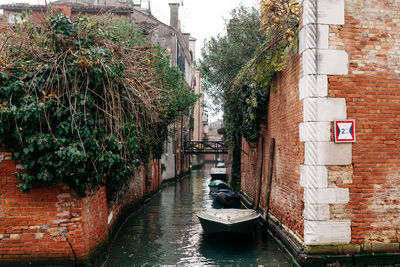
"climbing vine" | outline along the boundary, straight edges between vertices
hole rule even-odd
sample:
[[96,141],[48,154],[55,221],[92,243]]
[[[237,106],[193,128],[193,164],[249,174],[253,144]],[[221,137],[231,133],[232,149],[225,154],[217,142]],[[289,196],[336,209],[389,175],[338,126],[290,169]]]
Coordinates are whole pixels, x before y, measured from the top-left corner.
[[134,168],[141,162],[148,162],[153,158],[159,158],[163,152],[161,146],[168,134],[167,126],[178,118],[179,112],[187,112],[197,99],[184,84],[182,74],[175,68],[169,67],[169,60],[164,57],[162,49],[148,44],[132,24],[121,18],[111,16],[91,17],[79,17],[72,21],[66,16],[49,12],[42,25],[35,25],[26,17],[13,28],[2,26],[0,33],[0,141],[14,151],[14,156],[20,160],[25,170],[16,175],[21,181],[19,188],[23,191],[28,191],[37,184],[52,184],[62,179],[81,196],[94,192],[101,185],[106,185],[108,196],[112,197],[134,173]]
[[233,89],[234,105],[241,108],[239,112],[243,114],[243,119],[240,125],[235,125],[236,128],[240,128],[243,137],[249,142],[254,142],[259,136],[260,124],[265,118],[267,111],[267,104],[272,80],[276,73],[283,70],[287,60],[288,52],[288,48],[294,44],[298,21],[298,2],[294,0],[282,0],[274,1],[268,0],[261,2],[261,28],[266,32],[266,40],[256,51],[253,57],[240,71],[236,77],[232,91]]
[[228,94],[229,98],[225,101],[224,130],[233,150],[232,175],[233,183],[237,183],[236,179],[240,179],[240,172],[241,136],[248,142],[254,142],[259,138],[260,132],[260,126],[266,119],[270,91],[275,89],[271,87],[272,80],[277,72],[284,70],[290,48],[297,44],[296,31],[297,33],[299,7],[298,2],[294,0],[266,0],[261,3],[261,30],[265,32],[265,41],[256,50],[253,56],[240,70],[236,76],[232,87]]

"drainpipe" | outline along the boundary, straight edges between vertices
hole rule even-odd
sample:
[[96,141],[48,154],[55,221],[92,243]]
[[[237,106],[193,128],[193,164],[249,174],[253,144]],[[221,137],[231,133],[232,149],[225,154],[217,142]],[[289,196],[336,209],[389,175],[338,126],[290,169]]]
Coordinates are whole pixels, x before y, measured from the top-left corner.
[[180,163],[181,165],[180,172],[181,177],[183,173],[183,166],[184,162],[183,153],[183,116],[182,111],[180,111],[181,121],[180,125],[181,129],[180,140],[181,138],[180,142],[181,146],[180,144],[180,152],[181,158]]

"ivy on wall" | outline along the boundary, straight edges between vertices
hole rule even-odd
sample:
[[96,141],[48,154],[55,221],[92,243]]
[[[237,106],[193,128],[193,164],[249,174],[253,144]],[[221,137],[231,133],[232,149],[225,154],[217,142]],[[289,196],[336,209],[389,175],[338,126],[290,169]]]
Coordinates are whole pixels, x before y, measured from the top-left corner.
[[[289,53],[293,46],[297,46],[297,36],[296,36],[298,21],[299,6],[297,0],[266,0],[261,3],[261,28],[265,33],[266,38],[264,43],[258,47],[253,56],[241,69],[235,79],[232,87],[231,100],[226,102],[228,105],[225,124],[227,128],[225,132],[231,132],[238,136],[242,136],[249,143],[254,142],[260,137],[260,125],[266,121],[266,115],[268,111],[268,104],[270,91],[275,89],[271,87],[272,81],[277,72],[284,70]],[[237,138],[233,140],[238,143],[233,145],[237,150],[241,149],[241,142]],[[239,156],[232,164],[240,164]],[[231,176],[234,178],[240,177],[240,173]],[[233,170],[237,169],[233,165]],[[241,116],[240,120],[236,119]]]
[[132,24],[121,18],[110,16],[77,17],[73,22],[66,16],[49,12],[42,25],[34,25],[26,16],[13,28],[4,25],[0,30],[0,118],[0,142],[12,149],[16,158],[20,159],[25,171],[16,175],[21,181],[19,188],[26,192],[37,184],[52,184],[59,180],[64,181],[82,197],[97,190],[100,185],[106,185],[109,199],[113,196],[134,173],[134,169],[141,162],[147,163],[153,158],[160,158],[163,151],[163,144],[168,134],[167,126],[178,118],[180,112],[187,112],[198,98],[186,87],[181,73],[177,69],[169,67],[169,60],[163,56],[162,49],[148,44]]

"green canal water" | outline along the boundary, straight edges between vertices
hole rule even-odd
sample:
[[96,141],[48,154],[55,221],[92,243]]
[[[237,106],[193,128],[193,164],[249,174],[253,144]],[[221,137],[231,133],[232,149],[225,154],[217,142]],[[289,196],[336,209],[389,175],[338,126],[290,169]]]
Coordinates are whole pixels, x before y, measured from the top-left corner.
[[193,171],[190,178],[182,180],[175,184],[165,187],[160,194],[151,201],[141,210],[131,216],[123,226],[112,245],[109,252],[108,258],[103,266],[275,266],[291,266],[289,260],[285,257],[271,237],[262,239],[260,234],[240,240],[236,236],[224,238],[204,235],[196,213],[202,209],[212,207],[212,202],[208,187],[209,180],[207,171],[199,171]]

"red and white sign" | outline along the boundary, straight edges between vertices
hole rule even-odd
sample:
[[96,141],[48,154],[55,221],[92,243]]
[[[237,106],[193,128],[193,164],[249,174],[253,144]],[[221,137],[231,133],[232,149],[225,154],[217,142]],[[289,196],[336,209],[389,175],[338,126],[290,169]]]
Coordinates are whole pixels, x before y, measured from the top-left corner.
[[356,141],[355,132],[355,120],[343,120],[339,121],[334,121],[334,123],[335,143],[354,142]]

